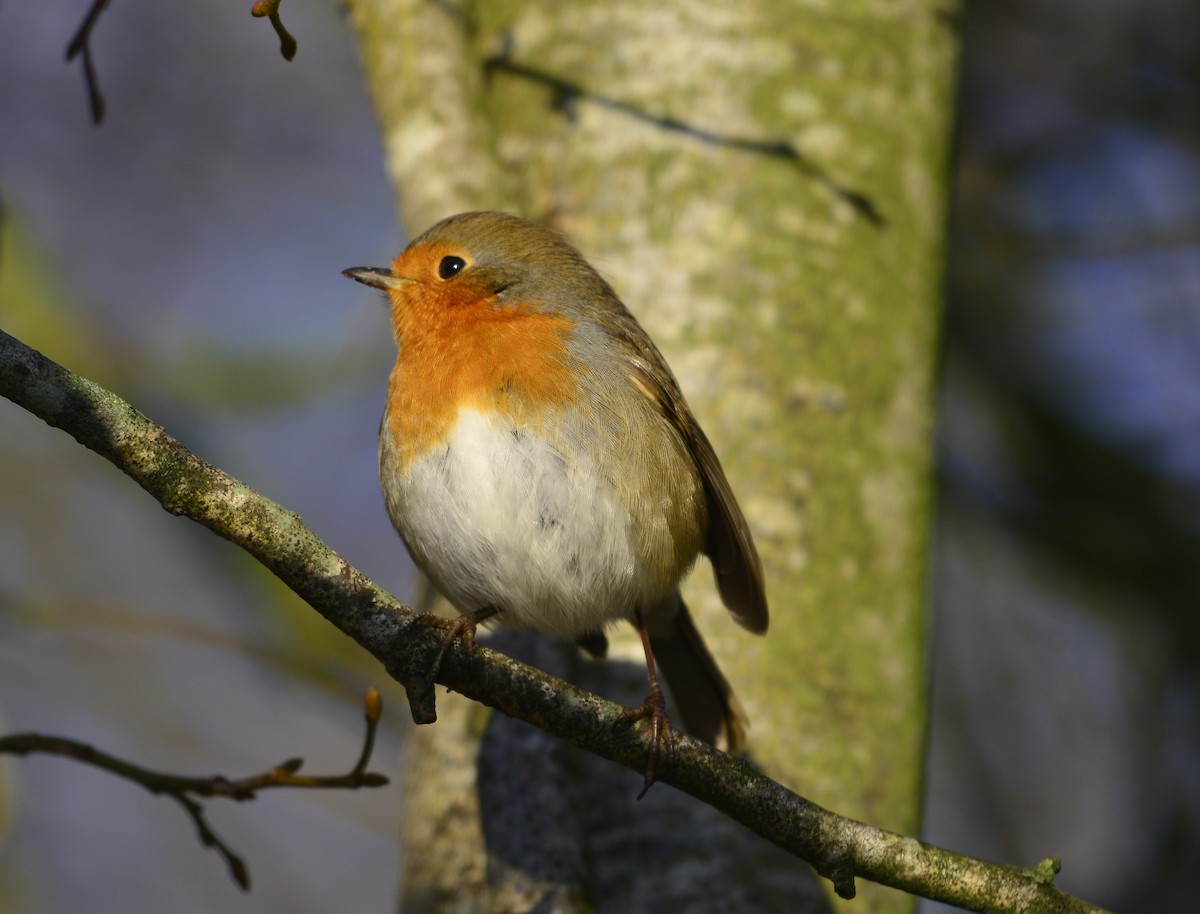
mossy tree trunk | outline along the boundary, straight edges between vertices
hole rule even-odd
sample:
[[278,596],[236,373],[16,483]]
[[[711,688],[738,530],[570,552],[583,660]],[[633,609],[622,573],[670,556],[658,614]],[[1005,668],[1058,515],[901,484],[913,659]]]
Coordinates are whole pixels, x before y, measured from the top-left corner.
[[[430,2],[426,0],[350,0],[351,12],[403,219],[412,233],[455,211],[501,207],[562,228],[609,279],[663,350],[718,452],[758,539],[774,618],[766,639],[748,637],[726,619],[705,566],[686,588],[687,599],[752,717],[751,753],[771,775],[821,805],[894,831],[918,833],[926,711],[926,550],[930,521],[930,434],[956,38],[949,6],[935,1],[823,5],[688,2]],[[739,829],[722,829],[666,789],[635,806],[636,785],[521,729],[508,750],[480,744],[484,716],[443,696],[439,724],[416,732],[410,763],[405,902],[410,910],[531,909],[538,899],[554,898],[554,909],[693,909],[798,906],[795,868]],[[911,900],[875,886],[861,886],[855,912],[904,910]],[[534,663],[557,664],[540,645]]]

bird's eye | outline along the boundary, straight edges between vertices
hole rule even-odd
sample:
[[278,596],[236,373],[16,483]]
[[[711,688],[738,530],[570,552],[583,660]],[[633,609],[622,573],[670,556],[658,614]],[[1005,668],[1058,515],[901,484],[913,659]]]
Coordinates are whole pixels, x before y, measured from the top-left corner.
[[441,279],[447,280],[460,272],[467,266],[466,262],[463,258],[453,255],[449,255],[441,259],[438,266],[438,274]]

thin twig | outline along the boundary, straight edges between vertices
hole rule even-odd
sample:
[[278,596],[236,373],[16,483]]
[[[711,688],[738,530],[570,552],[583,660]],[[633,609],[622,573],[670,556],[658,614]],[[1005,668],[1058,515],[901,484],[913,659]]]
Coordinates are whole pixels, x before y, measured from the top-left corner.
[[108,0],[94,0],[79,28],[68,45],[66,52],[66,59],[69,63],[76,55],[82,55],[84,75],[93,122],[98,125],[103,122],[106,108],[104,98],[100,90],[91,52],[90,43],[92,31],[98,20],[101,13],[108,5]]
[[325,776],[301,776],[296,774],[304,763],[298,758],[290,759],[260,774],[234,780],[222,776],[192,777],[173,775],[149,769],[102,751],[90,745],[73,739],[30,732],[0,736],[0,754],[26,755],[33,754],[55,755],[93,766],[135,783],[152,793],[170,796],[181,805],[193,822],[203,845],[214,849],[225,861],[236,884],[244,890],[249,889],[249,873],[244,861],[225,844],[207,822],[203,805],[192,797],[222,797],[241,802],[255,798],[258,790],[281,787],[354,789],[385,786],[389,780],[383,775],[365,770],[371,754],[381,712],[381,700],[378,688],[371,686],[364,697],[366,728],[362,749],[353,768],[345,775]]
[[727,134],[660,113],[654,113],[634,104],[587,88],[560,76],[512,59],[508,47],[484,61],[485,74],[505,73],[546,87],[551,93],[551,107],[569,120],[574,118],[578,102],[585,101],[654,126],[661,130],[677,133],[706,144],[740,150],[786,161],[850,206],[873,227],[879,229],[886,227],[887,221],[873,200],[865,193],[843,184],[787,139],[762,139]]
[[254,4],[251,11],[252,15],[257,18],[267,16],[280,40],[280,51],[285,60],[290,61],[294,58],[298,46],[295,37],[289,33],[283,24],[278,9],[283,0],[258,0]]
[[201,843],[204,847],[213,849],[226,863],[231,878],[238,887],[245,891],[250,890],[250,877],[248,868],[243,859],[221,840],[208,824],[204,814],[204,806],[190,798],[184,793],[172,793],[168,794],[179,803],[191,819],[197,831]]

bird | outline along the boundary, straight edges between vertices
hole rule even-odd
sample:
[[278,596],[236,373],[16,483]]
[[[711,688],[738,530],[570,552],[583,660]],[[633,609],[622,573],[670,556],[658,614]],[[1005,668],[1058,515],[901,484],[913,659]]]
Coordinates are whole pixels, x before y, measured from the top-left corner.
[[502,624],[550,633],[603,657],[610,624],[628,621],[640,632],[649,687],[645,704],[623,716],[624,721],[651,720],[650,746],[642,796],[654,781],[661,754],[673,751],[673,736],[657,671],[661,667],[686,732],[736,755],[746,750],[747,715],[707,647],[680,593],[680,583],[702,552],[710,559],[719,596],[737,624],[756,635],[768,630],[768,609],[761,562],[750,530],[714,450],[659,350],[611,286],[561,233],[543,224],[498,211],[476,211],[446,217],[412,240],[388,268],[354,267],[342,275],[387,293],[397,351],[379,434],[379,472],[387,513],[417,566],[460,613],[434,662],[430,685],[447,650],[460,638],[470,655],[479,623]]

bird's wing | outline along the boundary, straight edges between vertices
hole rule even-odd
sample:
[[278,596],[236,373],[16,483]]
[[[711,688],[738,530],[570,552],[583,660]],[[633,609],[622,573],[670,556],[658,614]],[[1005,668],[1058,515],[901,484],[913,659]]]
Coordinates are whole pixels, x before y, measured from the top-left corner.
[[768,627],[768,613],[761,563],[748,525],[727,480],[714,449],[695,419],[669,371],[654,371],[655,363],[665,370],[665,362],[643,332],[640,340],[632,341],[639,352],[626,358],[629,379],[653,403],[668,422],[680,432],[701,474],[708,502],[709,524],[705,551],[713,565],[719,592],[724,603],[739,624],[750,631],[762,634]]

